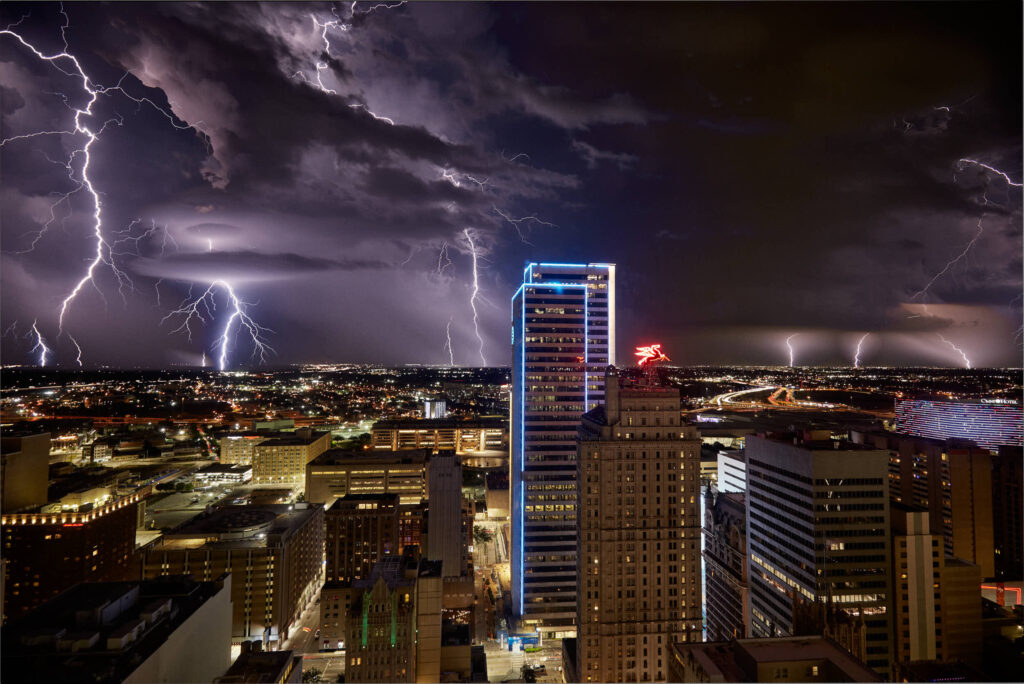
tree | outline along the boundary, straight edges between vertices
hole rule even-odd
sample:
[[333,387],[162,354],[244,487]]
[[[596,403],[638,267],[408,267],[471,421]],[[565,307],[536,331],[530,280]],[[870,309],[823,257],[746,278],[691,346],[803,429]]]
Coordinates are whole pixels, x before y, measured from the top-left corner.
[[313,667],[308,669],[303,670],[301,681],[305,683],[308,682],[320,682],[322,678],[322,671],[317,668]]
[[473,537],[476,544],[483,544],[492,541],[494,537],[493,533],[480,525],[474,525],[473,532]]

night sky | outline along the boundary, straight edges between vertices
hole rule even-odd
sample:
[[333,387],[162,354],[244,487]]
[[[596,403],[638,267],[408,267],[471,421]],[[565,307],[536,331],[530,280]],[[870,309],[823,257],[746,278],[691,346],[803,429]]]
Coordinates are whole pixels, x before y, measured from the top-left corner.
[[[67,49],[91,80],[84,86],[71,59],[41,60],[19,37],[47,57],[64,51],[60,5],[0,4],[0,26],[21,22],[0,37],[2,281],[3,363],[38,363],[34,325],[49,349],[46,364],[75,368],[79,345],[83,365],[149,366],[216,364],[223,350],[230,369],[254,364],[252,339],[233,313],[229,285],[266,344],[268,366],[304,362],[449,363],[446,329],[457,365],[509,365],[509,302],[528,260],[618,263],[619,360],[628,360],[635,344],[661,342],[675,364],[785,364],[791,334],[796,364],[849,364],[864,332],[863,365],[964,365],[958,346],[976,366],[1021,365],[1022,243],[1021,3],[681,4],[412,3],[393,7],[359,4],[68,4]],[[213,285],[189,322],[186,308]],[[102,202],[98,228],[92,190]],[[475,303],[483,352],[474,333]]]

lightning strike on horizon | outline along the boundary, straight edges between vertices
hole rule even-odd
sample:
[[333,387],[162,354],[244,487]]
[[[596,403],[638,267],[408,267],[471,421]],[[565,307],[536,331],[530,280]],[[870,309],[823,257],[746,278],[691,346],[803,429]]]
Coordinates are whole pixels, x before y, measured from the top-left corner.
[[191,326],[193,318],[198,318],[204,325],[209,317],[212,322],[216,308],[215,291],[220,287],[226,291],[233,310],[225,323],[222,332],[218,337],[216,347],[219,347],[218,370],[224,371],[227,365],[231,329],[237,319],[240,329],[244,327],[253,343],[252,359],[259,355],[260,363],[265,363],[267,353],[277,353],[266,341],[263,335],[274,331],[260,325],[247,314],[246,309],[250,304],[239,299],[230,284],[223,280],[214,280],[198,298],[191,299],[191,292],[177,309],[169,313],[161,319],[161,323],[176,315],[186,316],[184,320],[171,334],[185,330],[190,342],[192,338],[192,330]]
[[940,339],[943,342],[960,354],[964,361],[966,369],[972,369],[971,362],[964,351],[958,347],[952,342],[944,337],[941,333],[935,333]]
[[860,360],[860,356],[862,352],[862,345],[865,340],[870,334],[870,332],[864,333],[858,341],[856,348],[854,359],[854,368],[859,368]]
[[16,330],[18,321],[16,319],[0,335],[0,339],[10,336],[16,339],[17,335]]
[[[51,207],[51,219],[38,232],[29,249],[34,249],[55,218],[56,207],[62,202],[67,202],[70,211],[70,197],[84,189],[92,198],[92,216],[95,251],[83,276],[62,301],[58,316],[58,337],[66,333],[78,352],[76,360],[81,367],[81,349],[74,337],[64,331],[65,318],[71,305],[85,286],[90,283],[106,303],[106,298],[95,280],[96,272],[100,265],[106,265],[117,280],[119,293],[125,301],[125,288],[135,289],[131,279],[116,263],[114,258],[116,254],[104,233],[101,198],[89,175],[92,147],[110,124],[122,125],[120,117],[108,119],[95,131],[82,120],[94,116],[93,107],[101,96],[117,92],[139,105],[148,104],[165,116],[175,128],[189,129],[194,127],[182,123],[148,98],[132,96],[123,89],[122,85],[127,73],[113,87],[104,87],[94,83],[84,70],[78,59],[69,52],[67,33],[71,20],[62,5],[59,13],[65,18],[60,30],[63,47],[61,52],[47,55],[13,30],[20,22],[7,26],[0,34],[11,36],[40,60],[48,63],[59,72],[81,82],[82,91],[88,95],[88,100],[84,107],[71,105],[66,95],[58,93],[67,108],[73,112],[73,129],[41,130],[0,140],[0,147],[15,141],[53,135],[70,136],[84,136],[86,142],[72,150],[66,162],[62,164],[68,171],[71,180],[75,187],[61,196]],[[83,160],[76,176],[74,165],[79,156]]]
[[445,332],[446,336],[446,340],[443,349],[447,350],[450,361],[450,367],[455,365],[452,345],[451,332],[451,327],[453,320],[453,315],[451,315],[447,323]]
[[484,367],[488,365],[483,350],[484,342],[479,329],[478,310],[477,312],[476,302],[479,292],[478,260],[479,256],[469,228],[464,228],[464,234],[468,243],[470,252],[472,256],[472,293],[469,301],[473,314],[473,320],[474,332],[479,342],[479,354]]
[[37,326],[37,320],[33,322],[31,329],[35,335],[36,343],[29,352],[33,353],[39,350],[40,354],[38,364],[41,368],[46,366],[47,354],[52,351],[46,346],[44,339]]
[[791,344],[792,339],[799,335],[799,333],[795,333],[786,338],[785,343],[788,349],[789,355],[789,366],[794,367],[795,356],[793,347]]

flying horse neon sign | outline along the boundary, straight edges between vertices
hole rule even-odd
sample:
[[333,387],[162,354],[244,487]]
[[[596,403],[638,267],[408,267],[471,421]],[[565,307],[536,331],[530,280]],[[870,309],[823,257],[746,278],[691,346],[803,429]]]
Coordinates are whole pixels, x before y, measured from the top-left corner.
[[640,346],[636,346],[635,356],[637,356],[639,365],[643,367],[648,364],[652,364],[656,362],[663,362],[670,361],[670,358],[661,351],[661,344],[652,344],[654,345]]

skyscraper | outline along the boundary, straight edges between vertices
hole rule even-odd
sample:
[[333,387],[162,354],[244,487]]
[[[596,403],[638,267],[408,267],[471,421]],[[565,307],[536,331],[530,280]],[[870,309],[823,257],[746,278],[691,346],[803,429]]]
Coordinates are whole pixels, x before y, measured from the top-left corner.
[[611,264],[570,264],[530,263],[524,271],[524,282],[512,298],[513,387],[511,405],[512,445],[511,454],[512,543],[511,558],[513,609],[525,630],[538,628],[548,637],[574,636],[576,604],[576,439],[580,416],[604,401],[604,369],[615,361],[615,266]]
[[613,367],[608,369],[605,404],[582,416],[578,457],[579,516],[578,523],[578,677],[581,682],[666,681],[672,643],[701,641],[700,532],[700,440],[695,428],[681,424],[679,389],[646,384],[621,383]]

